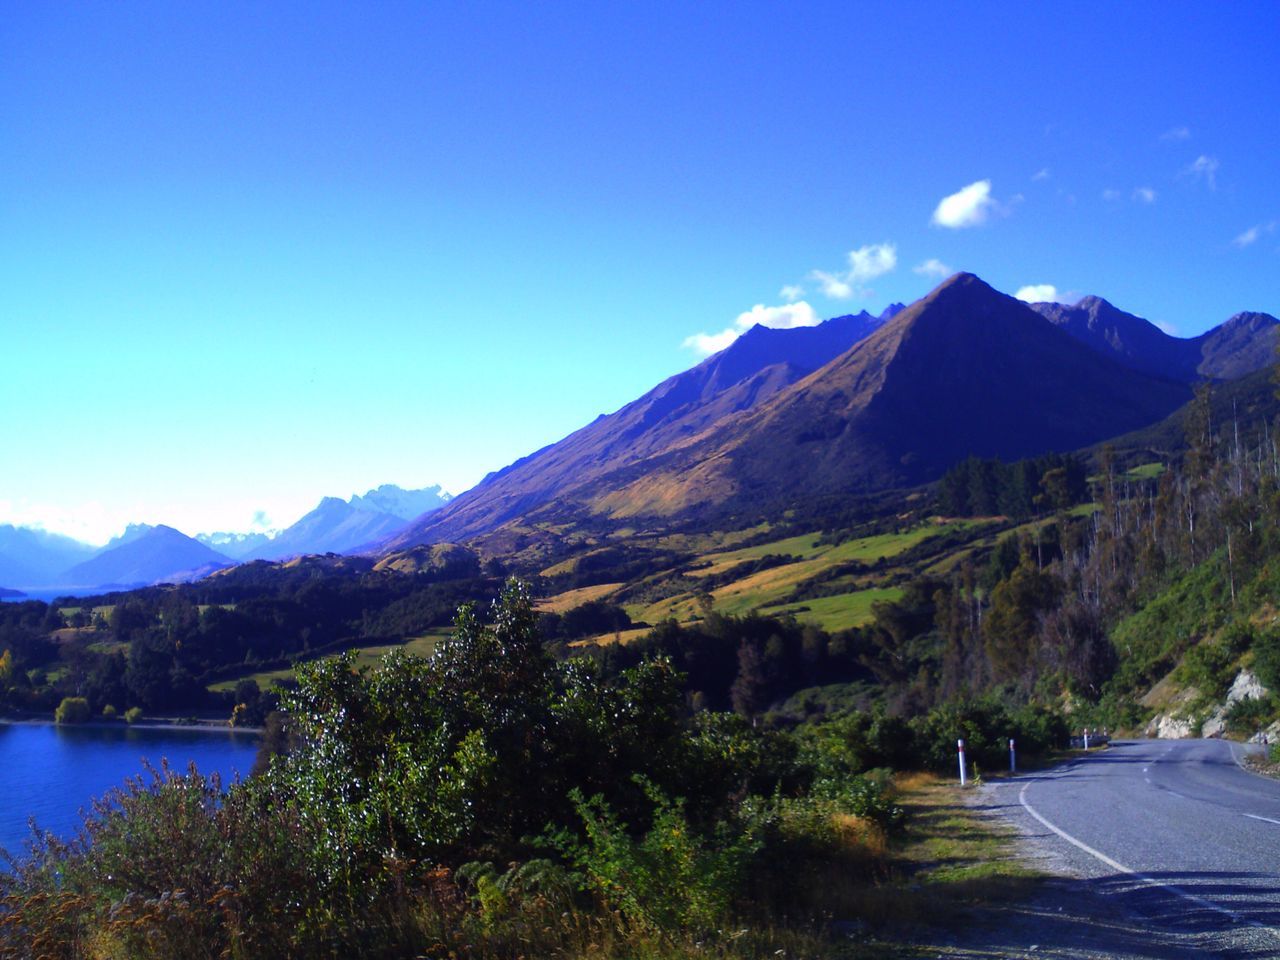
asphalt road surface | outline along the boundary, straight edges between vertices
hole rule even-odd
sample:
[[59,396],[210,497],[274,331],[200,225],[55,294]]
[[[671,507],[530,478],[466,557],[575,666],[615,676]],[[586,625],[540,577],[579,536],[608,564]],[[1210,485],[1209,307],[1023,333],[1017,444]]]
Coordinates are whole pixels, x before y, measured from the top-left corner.
[[1238,763],[1247,747],[1219,740],[1116,741],[1107,749],[1042,773],[1028,774],[992,784],[987,795],[992,811],[1012,820],[1050,870],[1073,877],[1083,902],[1105,904],[1108,912],[1132,917],[1152,938],[1144,955],[1159,956],[1188,951],[1197,956],[1280,957],[1280,782],[1248,772]]

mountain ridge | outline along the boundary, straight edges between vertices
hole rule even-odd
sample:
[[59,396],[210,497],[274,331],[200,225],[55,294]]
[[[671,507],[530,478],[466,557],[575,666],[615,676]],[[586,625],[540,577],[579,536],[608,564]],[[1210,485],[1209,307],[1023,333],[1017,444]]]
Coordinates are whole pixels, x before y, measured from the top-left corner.
[[[1186,383],[1134,369],[1106,351],[1084,343],[1027,305],[997,291],[972,274],[956,274],[920,300],[875,327],[821,367],[756,394],[750,404],[725,404],[726,390],[713,396],[721,402],[683,416],[700,427],[677,435],[644,433],[645,417],[636,415],[685,376],[684,388],[710,380],[709,369],[725,364],[734,345],[565,439],[503,469],[444,509],[381,545],[387,551],[438,540],[462,541],[518,520],[549,523],[690,517],[721,503],[797,494],[860,493],[926,482],[966,455],[1023,457],[1053,449],[1074,449],[1160,419],[1190,396]],[[558,466],[561,485],[547,495],[548,464]],[[611,445],[632,443],[631,457],[608,458]],[[749,377],[734,384],[734,392],[752,386]],[[607,455],[590,462],[591,452]]]

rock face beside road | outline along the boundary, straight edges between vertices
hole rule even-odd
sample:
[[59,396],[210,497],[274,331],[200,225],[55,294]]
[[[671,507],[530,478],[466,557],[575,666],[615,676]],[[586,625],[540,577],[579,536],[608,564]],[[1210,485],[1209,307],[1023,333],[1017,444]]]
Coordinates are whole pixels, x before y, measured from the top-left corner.
[[[1223,703],[1217,705],[1207,714],[1195,711],[1192,706],[1199,693],[1192,688],[1183,689],[1165,709],[1151,720],[1145,730],[1146,736],[1161,739],[1184,739],[1199,736],[1218,737],[1226,732],[1228,715],[1236,704],[1242,701],[1265,698],[1269,692],[1253,672],[1246,669],[1238,674],[1230,687]],[[1280,723],[1276,723],[1275,730],[1268,731],[1273,739],[1280,730]]]

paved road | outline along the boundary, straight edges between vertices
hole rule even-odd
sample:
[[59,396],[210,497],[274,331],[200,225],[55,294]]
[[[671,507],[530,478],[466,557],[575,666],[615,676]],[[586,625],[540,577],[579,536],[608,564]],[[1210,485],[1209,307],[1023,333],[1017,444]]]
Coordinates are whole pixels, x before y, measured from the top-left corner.
[[1167,936],[1207,956],[1280,957],[1280,782],[1254,775],[1237,764],[1246,747],[1222,740],[1114,742],[1110,748],[1044,773],[1021,776],[991,785],[988,795],[994,811],[1012,819],[1051,866],[1080,879],[1081,893],[1140,919],[1154,935]]

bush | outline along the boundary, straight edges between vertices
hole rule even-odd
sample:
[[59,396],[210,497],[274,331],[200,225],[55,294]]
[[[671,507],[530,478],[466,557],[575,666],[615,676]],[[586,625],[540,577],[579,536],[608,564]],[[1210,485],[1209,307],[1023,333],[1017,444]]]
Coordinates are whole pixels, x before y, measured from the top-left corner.
[[130,708],[125,711],[124,718],[126,722],[131,724],[135,723],[141,719],[143,712],[140,707],[135,707]]
[[108,704],[103,707],[101,714],[104,719],[109,720],[113,720],[117,718],[117,710],[113,705]]
[[87,699],[80,697],[65,697],[55,711],[55,723],[60,724],[77,724],[87,722],[91,716],[91,711]]
[[619,911],[629,922],[655,931],[707,933],[726,918],[733,898],[745,881],[747,864],[761,846],[753,828],[735,833],[726,823],[709,842],[696,835],[685,818],[682,800],[670,801],[648,781],[640,781],[654,807],[651,830],[634,839],[600,794],[587,799],[576,789],[569,794],[586,832],[585,842],[562,831],[550,840],[579,871],[583,889],[596,895],[608,909]]

